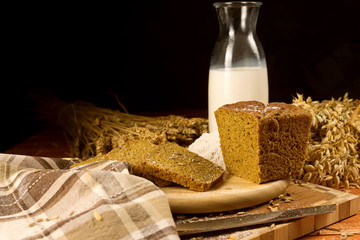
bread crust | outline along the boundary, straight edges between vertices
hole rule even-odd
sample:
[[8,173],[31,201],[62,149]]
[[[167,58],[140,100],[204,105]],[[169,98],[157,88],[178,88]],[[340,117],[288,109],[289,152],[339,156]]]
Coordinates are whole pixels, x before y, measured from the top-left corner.
[[284,178],[290,176],[296,177],[300,173],[305,161],[307,150],[307,145],[309,140],[312,117],[308,111],[290,104],[282,103],[271,103],[267,105],[256,101],[242,101],[220,107],[215,113],[219,130],[221,147],[227,170],[231,173],[257,183],[262,183]]

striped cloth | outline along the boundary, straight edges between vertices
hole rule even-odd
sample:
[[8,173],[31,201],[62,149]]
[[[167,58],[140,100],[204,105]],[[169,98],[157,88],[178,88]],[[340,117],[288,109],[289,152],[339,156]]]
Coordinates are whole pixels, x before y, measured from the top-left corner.
[[0,154],[0,240],[21,239],[66,239],[87,240],[94,239],[98,240],[125,239],[179,239],[165,194],[150,181],[130,174],[130,168],[128,162],[112,161],[103,161],[68,169],[75,162],[63,159],[36,157],[18,155]]

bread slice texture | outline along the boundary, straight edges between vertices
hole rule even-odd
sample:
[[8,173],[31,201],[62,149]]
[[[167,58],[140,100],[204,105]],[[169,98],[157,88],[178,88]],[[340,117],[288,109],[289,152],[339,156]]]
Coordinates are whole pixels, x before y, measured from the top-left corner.
[[143,177],[153,182],[160,187],[165,187],[173,185],[175,183],[196,191],[208,191],[214,184],[220,180],[224,172],[223,169],[212,162],[174,143],[167,143],[160,145],[156,145],[145,140],[135,139],[129,140],[119,147],[115,148],[105,155],[98,156],[74,165],[83,165],[92,162],[106,160],[113,160],[126,161],[130,163],[132,174]]
[[221,179],[224,173],[223,169],[212,162],[174,143],[166,143],[156,147],[156,148],[147,153],[143,159],[143,171],[164,180],[170,181],[196,191],[207,191],[217,182]]
[[143,177],[151,181],[157,185],[161,187],[168,186],[172,185],[173,183],[156,177],[143,170],[142,164],[142,160],[147,153],[151,151],[158,146],[154,144],[145,140],[138,139],[134,140],[129,140],[119,147],[115,148],[105,155],[105,160],[115,160],[126,161],[130,163],[131,169],[133,174],[138,176]]

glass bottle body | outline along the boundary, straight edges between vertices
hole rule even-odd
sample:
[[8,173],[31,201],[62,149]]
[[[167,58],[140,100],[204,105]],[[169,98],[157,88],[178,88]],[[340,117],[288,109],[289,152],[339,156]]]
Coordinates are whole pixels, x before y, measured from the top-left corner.
[[214,3],[218,16],[220,31],[217,40],[213,49],[210,65],[209,75],[208,96],[209,132],[217,130],[217,127],[214,112],[223,105],[240,101],[245,101],[256,100],[264,103],[268,103],[268,80],[267,69],[264,51],[256,34],[256,23],[261,2],[220,2]]

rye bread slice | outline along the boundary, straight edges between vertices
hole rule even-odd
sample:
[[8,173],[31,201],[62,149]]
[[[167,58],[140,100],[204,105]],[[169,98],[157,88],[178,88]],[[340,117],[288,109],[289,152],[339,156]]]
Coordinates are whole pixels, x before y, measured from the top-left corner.
[[143,172],[146,172],[158,178],[176,183],[192,190],[201,191],[208,191],[216,182],[220,180],[224,172],[223,169],[212,162],[174,143],[166,143],[161,145],[160,145],[148,152],[142,160],[142,164]]
[[160,179],[144,171],[141,165],[145,154],[157,147],[158,146],[145,140],[138,139],[134,140],[129,140],[123,145],[119,147],[115,148],[105,155],[105,160],[116,160],[125,161],[129,162],[132,170],[133,174],[147,179],[151,181],[160,187],[169,186],[173,184],[172,182]]

